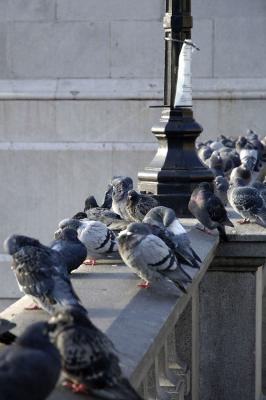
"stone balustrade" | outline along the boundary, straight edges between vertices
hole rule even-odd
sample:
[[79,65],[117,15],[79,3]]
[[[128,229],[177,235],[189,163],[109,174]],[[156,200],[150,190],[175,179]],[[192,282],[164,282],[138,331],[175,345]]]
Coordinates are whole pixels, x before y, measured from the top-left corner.
[[[74,286],[94,323],[112,339],[118,352],[123,370],[126,375],[145,400],[227,400],[231,399],[246,400],[262,400],[261,387],[261,334],[263,278],[263,267],[266,256],[266,230],[255,225],[240,226],[235,223],[236,230],[228,229],[229,242],[220,244],[216,234],[209,235],[194,228],[195,220],[182,220],[192,228],[189,233],[193,247],[202,259],[200,272],[186,266],[193,279],[187,294],[181,294],[171,283],[157,284],[146,290],[137,288],[138,279],[131,270],[122,264],[113,265],[104,263],[95,267],[81,266],[71,277]],[[46,319],[48,315],[42,311],[25,311],[24,307],[30,300],[25,296],[3,312],[0,316],[14,320],[17,324],[15,332],[20,333],[28,324],[40,319]],[[48,400],[74,399],[78,397],[59,385]]]

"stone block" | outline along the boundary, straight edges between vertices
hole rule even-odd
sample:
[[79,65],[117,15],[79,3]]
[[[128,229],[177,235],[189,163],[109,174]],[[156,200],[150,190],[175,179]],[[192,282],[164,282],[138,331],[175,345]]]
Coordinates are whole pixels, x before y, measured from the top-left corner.
[[[2,306],[5,309],[8,305],[6,304],[5,308],[4,305],[5,304],[1,305],[2,300],[6,299],[6,303],[8,302],[13,302],[17,299],[19,299],[22,295],[18,287],[18,285],[14,274],[10,267],[12,262],[12,258],[10,256],[10,261],[1,261],[1,258],[0,260],[1,276],[2,276],[0,288],[0,310]],[[2,251],[2,242],[1,244],[1,253]]]
[[192,57],[192,75],[194,78],[205,77],[211,77],[213,73],[213,21],[210,19],[200,19],[194,21],[192,33],[192,39],[195,43],[200,49],[200,51],[194,51]]
[[200,17],[201,18],[211,17],[215,16],[220,17],[247,17],[247,27],[249,23],[248,20],[251,16],[258,16],[265,15],[266,11],[266,4],[264,0],[256,0],[252,2],[248,0],[233,0],[235,1],[227,0],[222,1],[204,0],[194,0],[192,3],[192,15],[196,18]]
[[247,128],[253,129],[263,136],[265,135],[265,114],[266,100],[256,100],[245,100],[198,100],[194,101],[193,106],[195,118],[203,126],[203,132],[201,135],[201,140],[206,140],[210,138],[214,138],[222,134],[237,137],[242,134],[245,133]]
[[[9,66],[8,58],[7,43],[7,23],[1,21],[0,26],[0,79],[4,79],[12,77],[11,76],[11,72]],[[0,12],[1,14],[1,10],[0,8]]]
[[111,76],[123,78],[126,77],[140,77],[159,78],[163,76],[164,60],[164,36],[162,23],[158,22],[132,21],[120,21],[111,23]]
[[55,103],[51,101],[0,101],[0,141],[3,142],[7,141],[24,142],[40,142],[57,141],[56,132],[56,126]]
[[58,101],[56,104],[56,138],[62,140],[100,142],[155,142],[154,135],[150,132],[152,124],[159,120],[158,108],[149,108],[150,102],[144,101],[107,101]]
[[165,7],[164,0],[137,0],[133,1],[129,0],[103,0],[99,1],[95,0],[57,0],[57,18],[60,20],[116,20],[161,20]]
[[8,3],[8,19],[12,21],[40,21],[51,20],[55,19],[55,0],[9,0],[4,2]]
[[108,45],[109,39],[109,32],[107,23],[80,23],[75,22],[49,23],[33,23],[13,23],[11,27],[9,41],[9,49],[14,75],[18,78],[29,78],[70,77],[106,77],[109,73]]
[[[214,46],[215,50],[214,61],[214,76],[218,77],[238,78],[265,77],[265,67],[266,58],[265,47],[266,25],[266,18],[249,18],[249,21],[245,18],[217,18],[215,21],[215,37]],[[254,36],[254,26],[256,29]]]
[[3,212],[0,237],[1,244],[8,235],[13,233],[24,234],[38,238],[45,243],[49,243],[53,238],[53,234],[59,221],[64,218],[72,216],[83,208],[85,198],[93,193],[100,201],[110,178],[112,169],[112,151],[103,152],[88,150],[54,150],[28,150],[0,151],[0,179],[2,187],[2,195],[0,199],[0,207]]

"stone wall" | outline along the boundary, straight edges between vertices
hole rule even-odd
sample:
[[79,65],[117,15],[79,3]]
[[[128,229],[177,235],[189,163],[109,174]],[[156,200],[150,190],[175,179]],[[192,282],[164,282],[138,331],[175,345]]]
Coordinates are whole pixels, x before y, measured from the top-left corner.
[[[84,198],[90,193],[95,193],[99,200],[110,176],[114,174],[129,174],[136,180],[137,172],[150,162],[155,151],[156,143],[150,131],[152,124],[158,121],[160,110],[148,108],[152,105],[161,104],[163,93],[164,44],[162,22],[166,0],[0,0],[0,171],[2,187],[0,205],[2,213],[0,243],[9,234],[15,232],[36,236],[47,243],[52,237],[57,221],[76,212],[82,208]],[[192,0],[192,13],[194,17],[193,39],[202,50],[194,54],[193,67],[194,109],[196,118],[204,127],[203,138],[214,137],[221,133],[237,135],[249,127],[264,135],[266,96],[265,44],[266,30],[266,0],[224,0]]]

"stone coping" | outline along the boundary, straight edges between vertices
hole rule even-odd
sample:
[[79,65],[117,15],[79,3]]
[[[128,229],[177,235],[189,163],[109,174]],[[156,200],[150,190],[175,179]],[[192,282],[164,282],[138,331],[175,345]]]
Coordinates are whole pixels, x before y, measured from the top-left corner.
[[[153,286],[147,290],[140,289],[136,285],[139,279],[129,268],[122,264],[112,265],[99,265],[95,267],[82,266],[70,276],[73,284],[85,307],[89,310],[89,314],[94,323],[110,337],[114,343],[119,355],[124,373],[128,376],[135,387],[139,387],[140,383],[152,364],[161,347],[165,342],[170,328],[174,326],[193,295],[206,272],[215,254],[218,243],[218,235],[207,235],[197,229],[192,229],[189,234],[193,247],[203,261],[199,271],[186,266],[187,271],[194,278],[192,283],[189,287],[187,295],[181,295],[178,289],[170,283],[166,282],[162,284]],[[1,317],[13,320],[18,324],[13,333],[19,334],[27,325],[38,320],[47,319],[48,314],[43,311],[25,311],[24,308],[31,300],[25,296],[1,313]],[[60,387],[49,397],[56,400],[75,398],[71,393]]]

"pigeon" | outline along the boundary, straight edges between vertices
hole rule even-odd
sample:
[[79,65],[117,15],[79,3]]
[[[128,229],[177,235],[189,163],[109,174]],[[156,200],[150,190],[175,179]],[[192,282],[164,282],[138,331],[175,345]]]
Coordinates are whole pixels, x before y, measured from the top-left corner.
[[0,383],[1,391],[0,396],[1,400],[42,400],[46,399],[55,387],[60,375],[61,367],[60,353],[54,345],[50,342],[48,332],[48,322],[38,322],[29,326],[19,338],[11,345],[3,349],[0,353]]
[[240,157],[241,163],[243,166],[245,168],[251,171],[255,170],[255,167],[257,163],[258,155],[258,151],[254,149],[242,149],[240,153]]
[[199,147],[199,148],[197,152],[198,156],[202,162],[206,165],[208,165],[208,161],[211,156],[211,155],[213,151],[210,147],[203,144]]
[[104,195],[104,199],[102,204],[101,206],[102,208],[106,208],[111,209],[112,207],[112,200],[113,186],[110,184],[109,183],[106,191]]
[[62,363],[62,367],[65,378],[64,386],[69,387],[73,392],[86,394],[96,399],[109,400],[141,400],[141,398],[123,375],[119,364],[119,360],[116,354],[112,343],[105,334],[100,331],[90,320],[87,315],[78,310],[73,306],[57,313],[49,320],[51,336],[61,355]]
[[209,168],[210,168],[214,175],[215,176],[224,176],[223,163],[223,161],[219,152],[218,151],[214,151],[208,161]]
[[148,211],[155,207],[159,206],[159,202],[154,198],[150,195],[144,194],[140,194],[134,190],[130,190],[128,193],[127,201],[126,205],[126,209],[128,213],[130,222],[131,221],[138,222],[142,222],[143,218],[144,218]]
[[199,184],[197,188],[193,190],[188,206],[189,210],[193,216],[199,220],[203,225],[205,231],[205,228],[212,230],[216,228],[219,232],[221,239],[226,241],[228,240],[225,231],[225,226],[235,227],[234,226],[228,217],[224,206],[220,199],[214,194],[209,183],[208,182],[204,182]]
[[[182,225],[176,217],[174,210],[163,206],[158,206],[150,210],[143,219],[143,223],[147,223],[153,227],[153,234],[156,234],[155,227],[160,230],[157,234],[166,244],[174,250],[177,257],[182,257],[182,261],[186,263],[192,267],[199,268],[198,262],[202,262],[200,258],[194,250],[192,249],[190,241],[186,231]],[[167,237],[168,241],[163,240],[165,235]],[[163,236],[159,233],[163,230]],[[173,247],[169,243],[173,242]]]
[[230,203],[232,207],[236,212],[242,216],[243,221],[237,221],[240,223],[247,223],[251,221],[251,220],[264,227],[266,227],[266,205],[259,191],[254,187],[249,186],[245,186],[245,183],[240,178],[236,178],[235,180],[231,182],[228,192],[228,198]]
[[99,207],[94,197],[95,196],[90,196],[85,200],[85,204],[84,213],[86,213],[86,217],[88,220],[99,221],[103,223],[108,226],[109,226],[117,222],[117,221],[121,222],[121,216],[117,214],[108,208]]
[[51,249],[56,250],[62,257],[69,273],[78,268],[83,262],[87,256],[87,251],[86,246],[78,239],[77,230],[66,227],[59,232],[55,240],[50,245]]
[[88,259],[83,264],[90,264],[94,265],[97,259],[106,257],[109,258],[113,258],[118,256],[118,249],[117,242],[116,238],[114,234],[106,225],[99,221],[82,220],[74,219],[64,219],[59,224],[59,228],[62,229],[66,227],[72,228],[77,231],[79,240],[86,246]]
[[127,229],[121,232],[118,237],[119,252],[123,260],[144,282],[139,284],[138,286],[144,288],[148,288],[150,284],[156,281],[166,280],[171,281],[184,293],[186,293],[186,284],[191,282],[191,280],[180,266],[180,264],[173,250],[168,247],[164,241],[152,233],[152,229],[148,224],[140,223],[132,223],[128,225]]
[[240,165],[232,170],[230,175],[230,179],[229,182],[231,182],[235,180],[236,178],[240,178],[244,181],[245,185],[249,185],[249,182],[250,184],[252,178],[252,174],[251,171],[242,165]]
[[214,179],[214,192],[217,197],[221,200],[224,206],[226,206],[228,202],[227,193],[227,191],[229,187],[229,183],[226,177],[218,176]]
[[112,209],[116,214],[120,215],[121,218],[125,220],[129,220],[129,215],[126,209],[127,197],[129,191],[133,189],[133,182],[131,178],[129,177],[125,177],[121,176],[119,177],[114,177],[111,182],[112,188],[113,186],[112,199]]
[[68,305],[76,305],[84,309],[72,286],[68,275],[67,268],[62,257],[57,251],[43,245],[36,239],[20,235],[12,235],[5,240],[4,245],[5,251],[13,257],[12,267],[20,289],[23,293],[29,295],[33,300],[37,309],[36,304],[48,312],[52,313],[59,309]]
[[8,345],[12,343],[16,340],[16,335],[15,335],[10,332],[8,332],[16,326],[16,324],[9,321],[5,319],[1,318],[0,319],[0,343],[2,343]]

